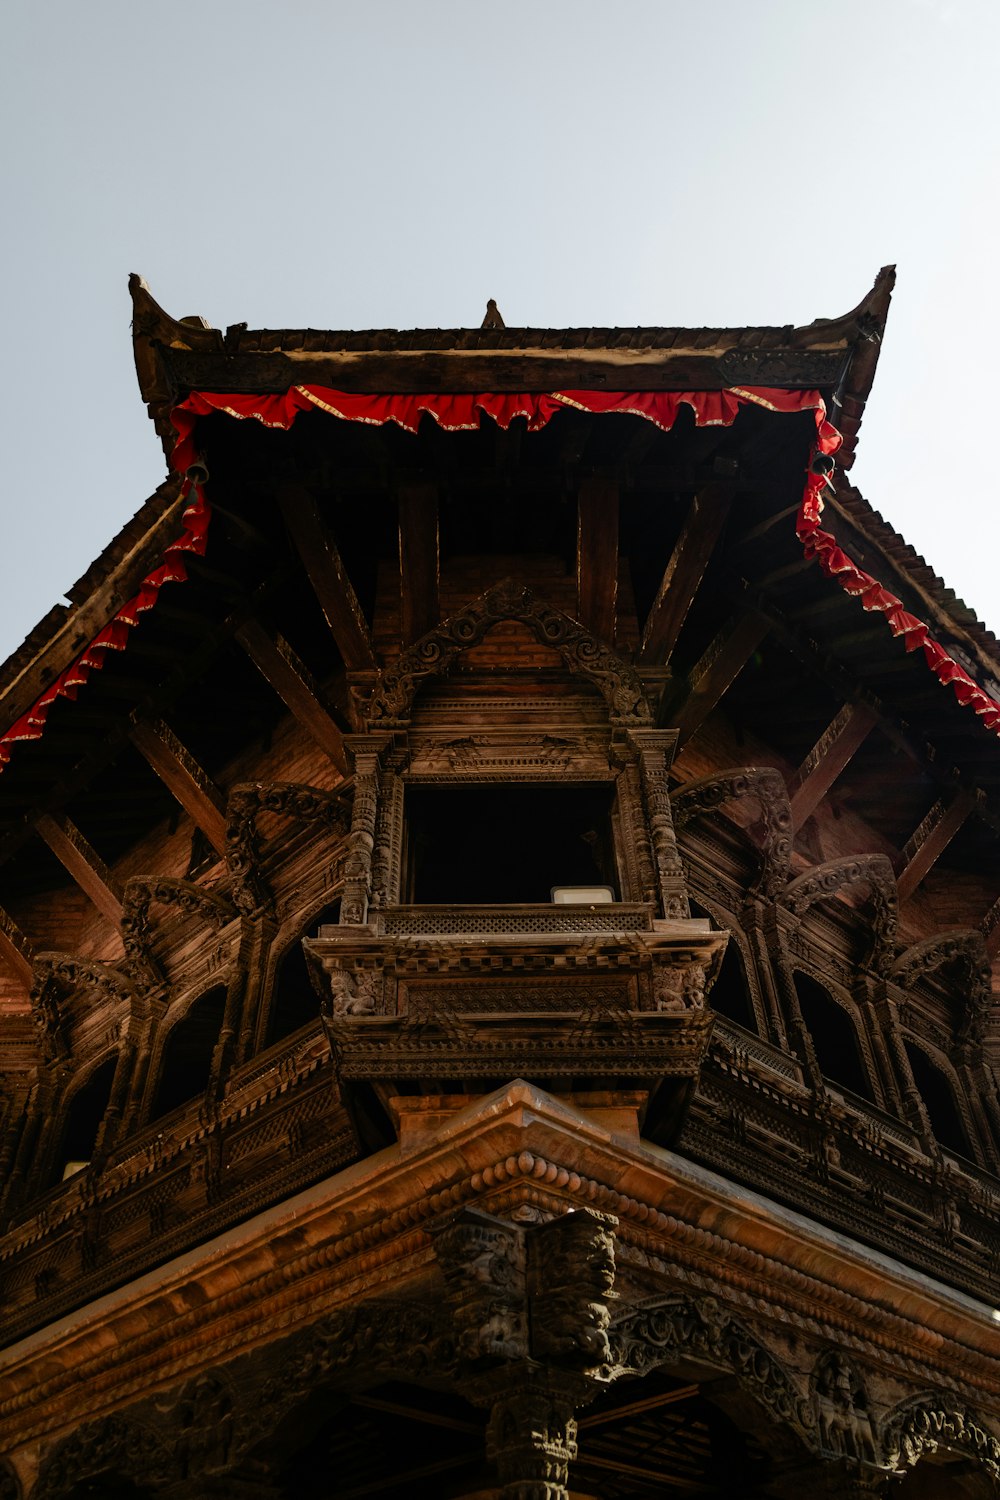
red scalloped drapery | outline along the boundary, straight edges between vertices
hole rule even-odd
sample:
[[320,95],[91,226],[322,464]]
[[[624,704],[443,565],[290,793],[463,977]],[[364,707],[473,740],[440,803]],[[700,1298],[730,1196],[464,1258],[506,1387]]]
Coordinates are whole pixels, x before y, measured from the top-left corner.
[[186,480],[183,495],[187,501],[182,514],[183,528],[179,536],[166,547],[161,563],[142,580],[138,593],[123,605],[111,620],[19,719],[0,738],[0,772],[9,764],[12,746],[17,741],[41,739],[51,706],[59,698],[74,699],[92,672],[103,668],[106,652],[125,650],[130,631],[155,604],[163,584],[186,581],[185,553],[203,555],[206,548],[210,510],[200,487]]
[[[670,431],[683,407],[691,409],[697,426],[730,426],[743,405],[756,405],[781,413],[813,411],[816,424],[814,455],[833,456],[841,445],[841,435],[826,417],[825,403],[818,391],[736,387],[713,391],[616,392],[573,390],[548,393],[525,393],[356,395],[318,386],[294,386],[282,394],[260,395],[195,392],[173,410],[172,420],[178,436],[171,458],[174,469],[186,475],[196,459],[195,428],[199,418],[216,412],[287,430],[302,411],[321,411],[343,420],[381,425],[392,422],[414,434],[425,415],[447,431],[474,430],[486,416],[505,430],[515,418],[526,421],[529,432],[541,429],[561,410],[574,409],[596,414],[631,413]],[[1000,707],[932,637],[927,624],[905,610],[902,601],[856,565],[821,524],[826,478],[821,464],[809,463],[796,529],[806,555],[867,611],[881,613],[894,637],[902,637],[906,651],[922,650],[927,665],[942,684],[950,687],[960,704],[973,710],[987,729],[1000,737]],[[72,699],[92,671],[100,669],[108,651],[124,650],[131,629],[154,604],[164,583],[185,580],[184,552],[205,553],[210,509],[200,486],[189,479],[182,534],[167,548],[161,565],[145,578],[138,593],[0,739],[0,771],[8,763],[13,743],[41,737],[50,707],[60,696]]]

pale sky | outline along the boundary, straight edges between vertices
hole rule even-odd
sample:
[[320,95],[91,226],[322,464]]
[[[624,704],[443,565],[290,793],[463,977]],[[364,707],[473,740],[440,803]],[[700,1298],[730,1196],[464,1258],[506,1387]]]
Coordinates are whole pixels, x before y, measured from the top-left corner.
[[992,352],[1000,342],[1000,282],[996,267],[1000,5],[990,0],[714,0],[512,0],[490,7],[472,0],[172,0],[22,0],[6,7],[2,135],[6,160],[3,300],[4,540],[0,566],[0,659],[8,655],[164,477],[164,461],[138,394],[131,354],[127,273],[136,269],[173,316],[201,313],[214,325],[349,327],[477,326],[492,295],[509,326],[799,324],[848,311],[866,292],[881,264],[897,262],[899,281],[852,479],[985,622],[1000,633],[999,540]]

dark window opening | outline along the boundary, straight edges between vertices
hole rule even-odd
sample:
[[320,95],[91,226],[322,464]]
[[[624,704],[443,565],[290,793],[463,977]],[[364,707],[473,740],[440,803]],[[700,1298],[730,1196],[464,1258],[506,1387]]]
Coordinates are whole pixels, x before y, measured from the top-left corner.
[[88,1165],[93,1157],[98,1135],[110,1100],[111,1089],[118,1058],[114,1055],[100,1065],[85,1085],[77,1091],[70,1102],[56,1159],[53,1182],[57,1182]]
[[182,1019],[175,1024],[169,1032],[162,1056],[159,1081],[149,1118],[156,1119],[205,1092],[209,1080],[214,1052],[223,1023],[226,1001],[226,986],[217,986],[195,1001]]
[[302,945],[302,938],[315,936],[324,925],[335,925],[339,922],[340,900],[318,912],[311,921],[307,930],[291,944],[279,963],[271,995],[265,1046],[269,1046],[283,1039],[314,1020],[319,1014],[320,1000],[311,982]]
[[811,1036],[820,1070],[825,1078],[870,1102],[874,1102],[870,1080],[860,1051],[855,1025],[846,1010],[835,1001],[823,987],[802,972],[795,972],[794,982],[804,1022]]
[[971,1160],[973,1156],[967,1133],[956,1103],[952,1084],[945,1073],[918,1047],[905,1040],[904,1044],[916,1087],[922,1098],[936,1138],[941,1146]]
[[491,787],[408,787],[406,793],[407,837],[405,899],[417,903],[501,904],[549,903],[553,886],[609,886],[619,899],[611,828],[612,786],[511,785]]
[[[742,952],[736,940],[731,936],[726,947],[719,973],[708,995],[708,1003],[713,1010],[754,1034],[760,1034]],[[692,900],[690,904],[692,917],[710,918],[710,914]]]

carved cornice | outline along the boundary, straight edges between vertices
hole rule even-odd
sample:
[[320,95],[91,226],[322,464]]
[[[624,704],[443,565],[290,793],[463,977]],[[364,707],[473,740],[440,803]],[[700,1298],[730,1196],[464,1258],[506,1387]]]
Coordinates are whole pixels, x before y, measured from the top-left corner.
[[728,1304],[727,1317],[754,1317],[765,1298],[771,1326],[786,1325],[792,1335],[873,1349],[884,1368],[897,1370],[912,1389],[947,1384],[959,1370],[965,1391],[1000,1403],[1000,1337],[987,1312],[902,1269],[897,1276],[874,1272],[870,1258],[819,1228],[804,1234],[801,1221],[761,1199],[751,1198],[668,1152],[624,1148],[581,1114],[529,1085],[518,1084],[469,1106],[418,1155],[384,1154],[299,1201],[292,1222],[281,1208],[226,1232],[226,1238],[163,1268],[155,1283],[134,1297],[116,1293],[99,1315],[79,1314],[56,1363],[43,1336],[1,1360],[4,1394],[0,1399],[0,1440],[64,1427],[76,1412],[98,1412],[189,1372],[192,1353],[205,1365],[216,1365],[314,1318],[317,1296],[337,1303],[361,1284],[379,1299],[427,1265],[429,1228],[467,1202],[520,1219],[529,1204],[545,1219],[574,1206],[616,1216],[620,1267],[634,1252],[643,1274],[680,1278]]
[[640,678],[632,666],[570,616],[536,598],[530,588],[507,578],[455,615],[441,622],[401,655],[395,665],[380,674],[367,709],[368,725],[373,729],[405,726],[417,691],[428,679],[446,672],[458,655],[478,643],[496,623],[512,620],[526,625],[541,644],[560,653],[568,670],[592,681],[606,700],[612,723],[623,725],[652,725],[652,714]]

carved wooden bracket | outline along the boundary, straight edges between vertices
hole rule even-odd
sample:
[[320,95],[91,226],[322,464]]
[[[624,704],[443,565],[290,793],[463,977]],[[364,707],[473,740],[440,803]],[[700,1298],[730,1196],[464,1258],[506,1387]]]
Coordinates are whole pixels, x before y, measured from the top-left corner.
[[956,988],[964,997],[955,1031],[955,1041],[976,1043],[980,1040],[992,1002],[992,979],[991,968],[982,933],[975,929],[955,929],[918,942],[905,951],[893,965],[892,976],[901,988],[908,989],[921,978],[947,968],[953,969],[959,977]]
[[268,812],[282,815],[304,823],[317,823],[337,837],[345,836],[350,828],[350,806],[344,788],[333,792],[298,783],[274,782],[270,783],[244,783],[234,786],[229,795],[226,812],[226,862],[232,885],[232,898],[240,912],[250,916],[271,907],[273,899],[261,873],[259,841],[256,821],[259,813]]
[[713,812],[725,803],[751,797],[757,801],[760,811],[762,868],[758,884],[764,893],[776,897],[787,882],[790,870],[792,842],[792,821],[787,789],[779,772],[771,768],[740,767],[726,770],[682,784],[671,796],[675,828],[680,831],[700,815]]
[[789,882],[779,897],[779,903],[800,919],[815,903],[836,897],[841,892],[859,885],[869,885],[873,936],[870,961],[877,972],[884,973],[892,966],[898,914],[898,904],[895,876],[890,862],[884,855],[872,854],[835,859],[815,866]]
[[235,907],[221,895],[183,879],[153,876],[132,878],[125,885],[121,922],[121,932],[130,974],[157,982],[163,977],[151,953],[151,927],[150,908],[155,903],[179,908],[185,914],[197,915],[216,932],[236,916]]

